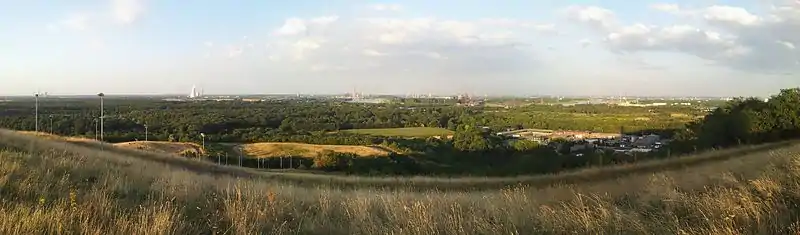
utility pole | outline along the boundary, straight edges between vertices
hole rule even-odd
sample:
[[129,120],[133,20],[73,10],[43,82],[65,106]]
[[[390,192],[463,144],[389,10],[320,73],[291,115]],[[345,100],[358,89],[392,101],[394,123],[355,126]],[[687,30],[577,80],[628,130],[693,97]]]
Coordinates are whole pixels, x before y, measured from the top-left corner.
[[101,142],[104,141],[104,98],[104,93],[99,93],[98,95],[100,98],[100,140]]
[[105,97],[104,93],[98,93],[98,95],[100,98],[100,143],[101,151],[105,150],[104,149],[104,117],[104,95]]
[[38,100],[39,94],[38,92],[34,94],[35,98],[35,132],[39,132],[38,112]]

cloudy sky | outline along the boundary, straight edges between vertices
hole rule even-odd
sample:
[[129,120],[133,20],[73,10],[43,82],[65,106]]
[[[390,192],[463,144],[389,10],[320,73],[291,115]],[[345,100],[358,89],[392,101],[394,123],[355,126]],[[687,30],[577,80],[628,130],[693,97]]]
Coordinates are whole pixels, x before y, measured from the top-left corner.
[[402,1],[320,0],[264,1],[226,0],[169,1],[165,0],[30,0],[22,1],[0,0],[0,95],[30,94],[38,90],[59,94],[91,94],[101,91],[112,94],[188,93],[193,84],[210,93],[344,93],[356,89],[361,92],[398,94],[419,93],[449,94],[453,93],[535,95],[674,95],[759,96],[774,93],[783,88],[800,86],[800,3],[796,0],[662,0],[658,1],[606,0],[540,1],[416,0]]

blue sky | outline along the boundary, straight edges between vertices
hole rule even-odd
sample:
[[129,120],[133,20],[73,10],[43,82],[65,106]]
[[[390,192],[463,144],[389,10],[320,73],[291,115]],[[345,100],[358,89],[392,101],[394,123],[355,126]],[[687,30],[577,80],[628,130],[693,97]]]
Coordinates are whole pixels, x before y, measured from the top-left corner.
[[759,96],[771,94],[783,88],[800,86],[800,56],[795,45],[800,44],[800,3],[791,0],[671,1],[574,0],[512,1],[358,1],[245,1],[87,0],[57,1],[0,1],[0,95],[26,95],[38,90],[58,94],[91,94],[102,91],[111,94],[138,94],[187,93],[193,84],[211,94],[252,93],[342,93],[355,89],[368,93],[406,94],[410,93],[516,95],[676,95]]

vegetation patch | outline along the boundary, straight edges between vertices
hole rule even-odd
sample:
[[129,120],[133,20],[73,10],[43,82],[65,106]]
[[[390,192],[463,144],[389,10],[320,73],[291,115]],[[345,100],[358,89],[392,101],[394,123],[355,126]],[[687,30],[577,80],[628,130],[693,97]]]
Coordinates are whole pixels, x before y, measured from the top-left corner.
[[343,130],[342,132],[358,134],[381,136],[406,137],[420,137],[443,136],[450,136],[454,134],[453,131],[442,128],[428,127],[408,127],[404,128],[392,128],[370,129],[359,129]]

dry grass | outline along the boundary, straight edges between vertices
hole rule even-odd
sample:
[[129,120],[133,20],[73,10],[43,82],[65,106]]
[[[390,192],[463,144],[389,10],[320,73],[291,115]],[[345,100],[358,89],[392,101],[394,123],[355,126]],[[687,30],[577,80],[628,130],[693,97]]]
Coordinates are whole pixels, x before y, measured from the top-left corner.
[[41,138],[57,140],[62,140],[70,142],[95,142],[93,143],[99,142],[96,140],[87,138],[77,137],[68,137],[57,135],[52,134],[44,132],[26,131],[15,131],[18,133],[36,136]]
[[786,146],[750,153],[734,158],[717,158],[713,163],[651,172],[643,172],[603,181],[541,187],[508,187],[504,189],[460,192],[452,191],[358,188],[350,189],[320,185],[305,186],[263,179],[254,175],[237,175],[235,169],[202,171],[188,166],[194,161],[183,158],[130,156],[113,151],[102,152],[85,147],[53,141],[41,141],[0,131],[0,142],[6,149],[0,153],[0,234],[568,234],[797,234],[800,229],[800,146]]
[[[195,156],[199,156],[204,152],[201,146],[195,143],[179,142],[155,141],[133,141],[129,142],[111,144],[116,147],[154,152],[155,153],[178,155],[187,154],[191,154]],[[15,131],[18,133],[35,136],[46,139],[55,140],[61,140],[73,143],[92,143],[97,144],[100,142],[93,139],[79,137],[61,136],[43,132],[25,131]]]
[[288,156],[295,156],[313,158],[317,157],[319,153],[327,150],[340,153],[348,153],[363,157],[388,156],[390,152],[382,148],[367,146],[343,145],[321,145],[297,143],[276,143],[264,142],[262,143],[255,143],[242,145],[242,149],[247,156],[262,158]]
[[201,146],[197,144],[193,143],[177,142],[155,141],[135,141],[129,142],[112,144],[117,147],[142,150],[147,151],[158,153],[171,154],[175,154],[179,155],[188,153],[196,156],[200,156],[204,152]]

